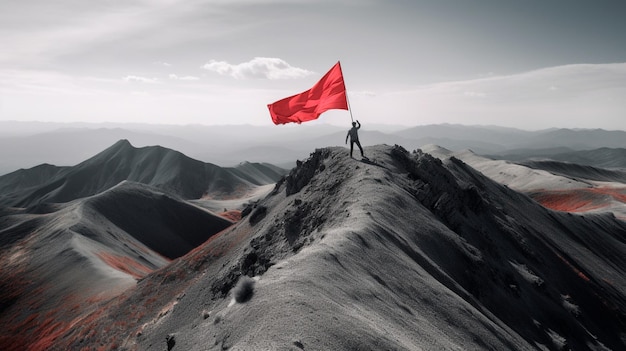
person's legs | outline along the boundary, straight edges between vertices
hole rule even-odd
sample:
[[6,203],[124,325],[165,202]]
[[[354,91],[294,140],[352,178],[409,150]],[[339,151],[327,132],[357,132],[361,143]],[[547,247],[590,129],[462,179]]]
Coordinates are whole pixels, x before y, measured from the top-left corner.
[[350,143],[350,157],[353,157],[353,153],[354,141],[351,140]]
[[364,157],[363,149],[360,143],[361,142],[357,140],[356,143],[360,150],[362,158],[363,157]]

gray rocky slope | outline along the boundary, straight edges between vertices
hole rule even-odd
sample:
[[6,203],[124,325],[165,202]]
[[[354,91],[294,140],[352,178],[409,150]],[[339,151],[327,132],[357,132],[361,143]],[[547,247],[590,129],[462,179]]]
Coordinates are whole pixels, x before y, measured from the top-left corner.
[[184,201],[177,197],[159,191],[146,185],[126,181],[97,195],[63,204],[38,205],[36,213],[16,208],[4,208],[0,214],[0,349],[10,351],[55,349],[55,340],[95,311],[99,302],[107,301],[137,284],[136,280],[182,256],[205,241],[212,235],[232,225],[230,221]]
[[60,349],[94,349],[101,347],[135,350],[592,350],[623,350],[626,346],[626,224],[609,214],[579,216],[547,210],[526,196],[494,182],[457,159],[441,161],[421,152],[410,153],[400,147],[377,146],[366,148],[367,160],[350,159],[343,148],[320,149],[291,171],[267,197],[247,208],[241,221],[170,264],[142,278],[135,287],[100,305],[97,311],[74,324],[72,329],[54,341]]

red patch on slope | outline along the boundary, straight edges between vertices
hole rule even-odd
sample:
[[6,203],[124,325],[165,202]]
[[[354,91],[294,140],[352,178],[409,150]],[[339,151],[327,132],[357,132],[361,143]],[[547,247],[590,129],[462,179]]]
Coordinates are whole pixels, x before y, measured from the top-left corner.
[[10,351],[39,351],[55,349],[57,340],[71,331],[87,314],[92,312],[93,304],[98,301],[95,297],[88,298],[72,294],[65,297],[51,296],[47,292],[50,288],[46,285],[40,285],[39,288],[26,291],[21,297],[20,304],[28,306],[42,306],[51,299],[55,301],[47,307],[13,309],[9,312],[5,311],[0,320],[0,328],[5,331],[7,335],[0,335],[0,344],[3,350]]
[[[96,253],[98,257],[109,266],[135,277],[143,277],[152,271],[152,278],[144,281],[142,285],[131,289],[137,289],[135,298],[142,297],[142,303],[132,304],[124,309],[124,314],[114,315],[110,312],[127,301],[132,294],[123,293],[110,301],[111,296],[101,297],[97,300],[95,296],[71,296],[51,310],[11,318],[9,323],[3,324],[11,326],[8,335],[0,337],[2,349],[10,351],[61,349],[75,349],[83,341],[92,349],[93,345],[108,345],[100,347],[113,350],[122,343],[121,336],[133,337],[143,329],[142,323],[157,320],[170,311],[172,302],[193,280],[194,272],[199,271],[201,266],[211,262],[240,244],[252,233],[249,227],[233,232],[230,227],[208,238],[206,242],[162,269],[154,271],[131,258],[104,252]],[[29,294],[46,300],[45,287],[40,295],[33,290],[23,289]]]
[[104,262],[108,265],[120,271],[130,275],[138,279],[143,277],[153,271],[150,268],[145,266],[129,257],[116,255],[110,253],[104,252],[100,252],[95,254]]
[[585,189],[575,189],[571,190],[564,190],[535,192],[530,196],[542,205],[553,210],[569,212],[584,212],[605,207],[608,205],[607,201]]
[[557,253],[557,257],[563,262],[572,270],[582,279],[587,282],[591,281],[590,280],[587,275],[586,275],[567,260],[564,257]]
[[588,189],[592,192],[600,194],[607,195],[611,197],[616,201],[624,203],[626,203],[626,188],[611,188],[604,187],[600,188],[596,188]]
[[585,212],[607,207],[613,201],[620,202],[626,204],[626,189],[622,188],[578,188],[580,189],[557,190],[551,190],[537,191],[530,194],[533,199],[548,208],[559,211],[572,212]]
[[230,210],[219,213],[218,215],[229,220],[233,222],[237,222],[241,220],[242,217],[241,212],[242,211],[234,210]]
[[55,345],[61,349],[71,349],[79,344],[79,340],[84,340],[84,345],[88,345],[90,350],[94,349],[92,345],[111,345],[120,343],[119,337],[133,338],[142,333],[146,323],[155,322],[170,312],[180,294],[192,283],[204,264],[209,264],[215,260],[217,256],[243,240],[245,236],[250,234],[250,230],[234,233],[230,232],[230,227],[210,237],[206,242],[194,249],[184,256],[174,260],[168,265],[156,270],[134,287],[101,305],[99,309],[89,314],[85,314],[79,324],[65,335],[57,339]]

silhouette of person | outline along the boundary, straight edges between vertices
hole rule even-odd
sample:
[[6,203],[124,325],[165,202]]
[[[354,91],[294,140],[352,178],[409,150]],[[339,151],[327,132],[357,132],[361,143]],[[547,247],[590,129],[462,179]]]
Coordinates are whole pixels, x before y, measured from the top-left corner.
[[[350,157],[353,157],[353,152],[354,144],[356,143],[360,150],[362,158],[363,157],[365,157],[363,151],[363,149],[360,143],[358,135],[358,131],[361,127],[361,123],[357,120],[356,122],[352,122],[352,127],[348,132],[347,136],[346,137],[346,145],[348,141],[348,138],[350,138]],[[358,122],[358,127],[357,125]]]

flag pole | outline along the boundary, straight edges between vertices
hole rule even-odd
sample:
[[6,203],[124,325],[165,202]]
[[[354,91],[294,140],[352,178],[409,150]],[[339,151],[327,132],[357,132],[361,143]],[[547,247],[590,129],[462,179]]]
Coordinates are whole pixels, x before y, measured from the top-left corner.
[[[345,77],[343,77],[343,73],[342,71],[342,75],[344,83],[345,92],[346,96],[346,100],[349,112],[350,112],[351,121],[354,122],[354,117],[353,119],[352,111],[349,100],[348,96],[347,89],[345,86]],[[341,64],[340,61],[338,61],[340,66],[341,68]]]
[[[348,97],[347,90],[346,88],[346,99],[348,107],[348,109],[350,113],[350,116],[353,123],[354,121],[354,117],[353,119],[352,111]],[[344,84],[345,86],[345,81]]]

